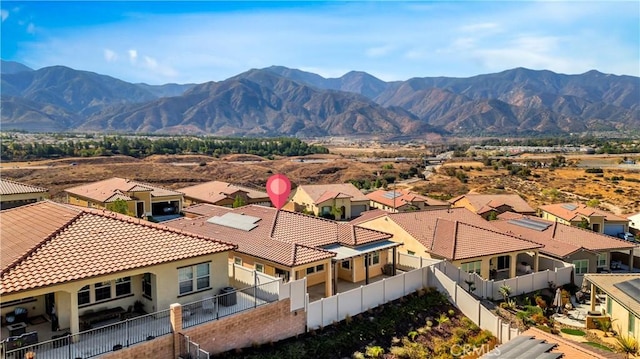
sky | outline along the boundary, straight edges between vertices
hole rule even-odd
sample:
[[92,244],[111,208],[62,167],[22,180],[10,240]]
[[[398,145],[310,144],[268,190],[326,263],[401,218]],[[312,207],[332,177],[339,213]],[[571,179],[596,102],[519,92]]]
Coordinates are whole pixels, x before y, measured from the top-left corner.
[[234,2],[212,1],[52,1],[0,1],[1,26],[1,58],[16,61],[35,69],[57,65],[108,75],[129,82],[154,84],[220,81],[251,69],[278,65],[316,73],[325,77],[339,77],[350,71],[364,71],[386,81],[435,76],[467,77],[521,67],[567,74],[580,74],[594,69],[608,74],[640,76],[640,1],[410,1],[338,1]]

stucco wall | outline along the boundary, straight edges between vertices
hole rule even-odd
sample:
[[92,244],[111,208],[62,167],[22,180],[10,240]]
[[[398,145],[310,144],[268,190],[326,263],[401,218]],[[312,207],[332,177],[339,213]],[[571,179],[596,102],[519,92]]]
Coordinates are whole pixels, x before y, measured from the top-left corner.
[[626,336],[627,335],[631,335],[636,338],[640,338],[640,317],[635,317],[635,329],[632,333],[628,332],[629,318],[629,311],[614,299],[610,297],[613,300],[612,305],[612,311],[611,316],[613,320],[612,327],[616,332],[619,332]]

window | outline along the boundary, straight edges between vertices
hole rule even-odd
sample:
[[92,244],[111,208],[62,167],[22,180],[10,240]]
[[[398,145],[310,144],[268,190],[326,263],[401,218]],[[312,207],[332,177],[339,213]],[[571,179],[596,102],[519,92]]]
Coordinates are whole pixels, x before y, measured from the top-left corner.
[[242,265],[243,263],[243,262],[242,258],[238,257],[234,257],[234,263],[237,265]]
[[633,313],[629,311],[628,316],[628,330],[629,334],[634,334],[635,332],[635,317]]
[[369,253],[368,256],[369,266],[375,265],[380,263],[380,253],[376,251],[377,252]]
[[350,260],[345,260],[341,262],[341,267],[346,270],[350,270],[351,268]]
[[126,295],[131,293],[131,277],[124,277],[122,278],[116,279],[115,283],[116,297]]
[[589,267],[589,263],[588,259],[580,259],[582,260],[577,260],[573,261],[573,263],[575,267],[575,274],[581,275],[582,274],[588,273]]
[[179,290],[180,295],[208,288],[210,287],[210,263],[203,263],[192,266],[179,268],[178,270]]
[[413,251],[408,250],[407,253],[410,255],[415,255],[415,253],[417,252]]
[[612,313],[612,301],[611,297],[607,296],[607,309],[606,309],[608,314],[611,315]]
[[151,300],[152,296],[152,291],[151,274],[149,273],[144,273],[142,281],[142,285],[143,295]]
[[510,268],[510,256],[499,256],[498,259],[497,270],[505,270]]
[[108,281],[106,282],[102,282],[94,284],[95,290],[95,302],[99,301],[106,300],[111,298],[111,283],[112,282]]
[[465,272],[470,273],[475,273],[480,274],[481,272],[481,267],[482,261],[472,261],[474,262],[469,262],[461,263],[461,265],[460,269]]
[[315,272],[315,267],[309,267],[306,269],[306,273],[307,275],[312,274]]
[[599,253],[597,256],[597,266],[600,267],[606,267],[607,265],[607,253]]
[[79,290],[77,295],[78,297],[78,305],[89,304],[90,302],[90,286],[86,285]]
[[255,263],[255,270],[258,272],[260,272],[264,273],[264,265],[260,263]]
[[329,206],[323,206],[321,209],[321,214],[330,214],[331,212],[331,207]]
[[275,268],[275,273],[277,277],[284,278],[284,282],[288,282],[290,278],[290,273],[289,271],[278,268]]

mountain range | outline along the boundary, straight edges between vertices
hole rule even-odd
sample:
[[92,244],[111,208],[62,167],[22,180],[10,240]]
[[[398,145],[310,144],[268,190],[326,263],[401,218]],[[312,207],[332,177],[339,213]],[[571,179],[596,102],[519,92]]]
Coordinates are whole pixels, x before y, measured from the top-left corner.
[[127,82],[108,76],[61,66],[46,67],[36,70],[15,62],[1,61],[1,125],[4,130],[25,130],[35,132],[66,131],[140,133],[205,134],[221,136],[286,136],[309,137],[338,136],[375,136],[389,138],[423,138],[430,135],[557,135],[598,131],[627,131],[640,129],[640,77],[606,75],[595,70],[574,76],[521,68],[464,78],[440,77],[418,77],[403,81],[385,82],[365,72],[352,71],[338,78],[325,78],[317,74],[279,66],[250,70],[220,82],[154,85]]

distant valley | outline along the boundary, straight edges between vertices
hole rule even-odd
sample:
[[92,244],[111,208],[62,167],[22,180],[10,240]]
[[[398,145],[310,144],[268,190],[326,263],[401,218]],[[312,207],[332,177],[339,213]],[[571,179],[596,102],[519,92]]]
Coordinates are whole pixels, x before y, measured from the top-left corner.
[[339,78],[325,78],[316,74],[278,66],[250,70],[223,81],[198,84],[176,84],[154,85],[129,83],[109,76],[57,66],[34,70],[15,62],[2,61],[1,129],[40,132],[80,131],[85,132],[191,134],[225,136],[293,136],[302,138],[332,136],[375,136],[387,139],[471,135],[559,135],[600,131],[638,131],[640,127],[640,77],[609,75],[594,71],[578,75],[567,75],[521,68],[466,78],[432,77],[414,78],[404,81],[386,82],[364,72],[352,71]]

